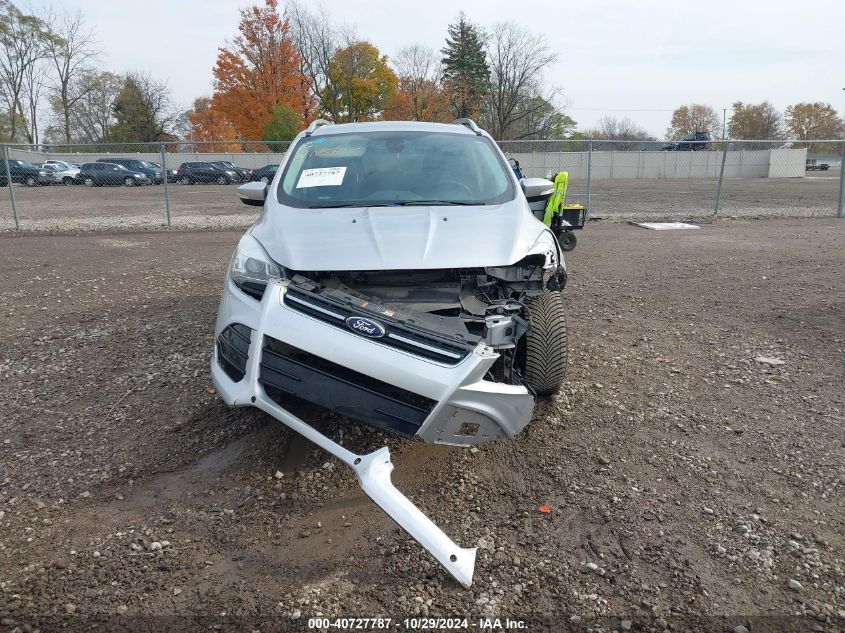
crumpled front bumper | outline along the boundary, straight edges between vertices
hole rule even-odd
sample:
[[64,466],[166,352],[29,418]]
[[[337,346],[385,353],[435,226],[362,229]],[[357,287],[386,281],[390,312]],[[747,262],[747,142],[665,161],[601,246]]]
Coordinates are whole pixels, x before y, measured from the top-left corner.
[[[393,468],[388,447],[384,447],[367,455],[357,455],[332,440],[285,409],[269,396],[262,382],[262,357],[269,353],[263,344],[265,338],[289,334],[294,343],[317,350],[342,352],[345,346],[320,337],[301,316],[286,315],[281,299],[285,289],[284,284],[271,283],[260,303],[227,283],[217,322],[217,336],[234,322],[250,328],[249,342],[240,348],[249,350],[242,377],[236,381],[224,371],[218,359],[220,348],[216,345],[211,365],[214,384],[226,402],[236,406],[254,406],[262,410],[340,459],[355,471],[362,488],[370,498],[419,543],[464,587],[471,586],[477,548],[460,548],[392,484],[391,475]],[[479,357],[471,361],[456,374],[470,380],[488,358],[488,352],[479,349]],[[410,374],[399,365],[392,369],[407,381]],[[436,375],[427,379],[434,386],[440,385]],[[468,385],[483,394],[475,380]],[[353,339],[355,348],[360,343]]]
[[[227,281],[221,302],[215,332],[216,345],[211,368],[215,385],[222,398],[230,405],[250,405],[257,389],[264,393],[264,387],[300,397],[362,421],[374,424],[403,435],[416,435],[429,442],[466,446],[519,433],[531,419],[535,400],[525,387],[488,381],[483,379],[499,355],[481,342],[456,364],[444,363],[380,343],[291,308],[284,300],[290,281],[272,282],[259,302]],[[242,379],[225,372],[219,358],[221,334],[234,323],[249,329],[248,338],[242,341],[243,350],[248,350]],[[278,351],[274,345],[295,350],[296,359]]]

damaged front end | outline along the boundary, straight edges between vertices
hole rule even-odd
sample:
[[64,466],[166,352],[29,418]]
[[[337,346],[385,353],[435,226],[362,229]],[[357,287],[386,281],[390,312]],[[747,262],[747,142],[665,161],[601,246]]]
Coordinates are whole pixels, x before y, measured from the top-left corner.
[[402,436],[417,436],[428,442],[465,446],[519,433],[532,417],[536,397],[524,373],[525,338],[531,327],[525,303],[566,278],[552,238],[513,266],[391,271],[294,271],[255,264],[261,253],[253,237],[246,235],[231,265],[252,272],[244,275],[229,273],[218,315],[212,374],[218,393],[231,406],[256,406],[347,463],[356,473],[365,492],[421,544],[465,587],[471,583],[475,550],[459,548],[392,485],[389,452],[386,447],[369,455],[354,455],[289,412],[284,403],[295,397]]
[[[392,367],[409,357],[421,362],[415,376],[408,382],[381,381],[378,368],[369,362],[365,372],[358,373],[331,357],[317,357],[296,348],[288,341],[270,341],[266,384],[284,394],[291,393],[341,414],[404,436],[416,435],[426,441],[456,445],[470,445],[518,433],[531,418],[535,396],[524,375],[525,351],[524,338],[530,327],[525,302],[543,291],[544,280],[561,278],[548,273],[557,261],[547,253],[537,253],[512,266],[483,268],[393,271],[290,272],[284,295],[284,307],[343,333],[367,340],[371,345],[396,351],[385,373],[392,374]],[[314,368],[306,375],[298,375],[290,363],[300,361]],[[451,383],[432,385],[428,374],[450,376]]]

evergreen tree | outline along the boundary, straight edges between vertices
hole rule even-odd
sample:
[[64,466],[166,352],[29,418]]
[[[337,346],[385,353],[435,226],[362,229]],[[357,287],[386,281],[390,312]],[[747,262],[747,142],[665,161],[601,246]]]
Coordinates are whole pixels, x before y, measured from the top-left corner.
[[473,117],[478,115],[485,93],[485,88],[490,72],[480,30],[468,20],[462,11],[457,22],[449,25],[446,46],[441,50],[444,69],[444,88],[457,117]]

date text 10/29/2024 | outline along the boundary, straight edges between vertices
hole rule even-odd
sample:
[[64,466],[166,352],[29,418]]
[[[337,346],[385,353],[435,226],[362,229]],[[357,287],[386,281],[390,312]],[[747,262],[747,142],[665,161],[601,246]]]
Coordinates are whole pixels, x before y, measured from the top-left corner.
[[524,630],[528,627],[524,621],[507,618],[449,618],[417,617],[400,619],[384,618],[308,618],[308,629],[335,630],[384,630],[397,629],[411,631],[436,630],[461,630],[472,629],[484,631],[503,630]]

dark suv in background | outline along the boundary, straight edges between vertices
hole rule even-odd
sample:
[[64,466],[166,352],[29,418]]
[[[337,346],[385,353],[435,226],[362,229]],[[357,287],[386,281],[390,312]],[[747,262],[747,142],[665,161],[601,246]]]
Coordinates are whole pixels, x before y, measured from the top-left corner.
[[[42,184],[46,184],[50,179],[50,175],[47,170],[42,169],[30,162],[22,160],[10,159],[8,162],[9,175],[13,183],[18,183],[33,187]],[[0,186],[7,186],[8,182],[6,160],[0,160]]]
[[240,167],[229,161],[214,161],[210,163],[216,167],[225,171],[231,171],[235,173],[240,182],[249,182],[252,170]]
[[176,172],[176,181],[182,184],[205,183],[229,184],[239,180],[238,175],[232,170],[225,170],[220,168],[209,162],[185,162],[180,165]]
[[695,132],[684,137],[679,142],[669,144],[663,147],[663,151],[696,151],[708,149],[712,139],[710,134],[706,132]]
[[78,180],[87,187],[111,185],[139,186],[150,182],[148,176],[142,172],[130,170],[119,163],[97,162],[83,164],[80,168]]
[[279,164],[269,164],[271,165],[266,165],[255,170],[251,173],[251,181],[258,181],[268,183],[273,179],[279,167]]
[[99,158],[96,162],[119,164],[131,171],[142,173],[146,175],[149,181],[155,184],[160,184],[163,182],[161,168],[153,166],[152,164],[139,159],[121,158]]

